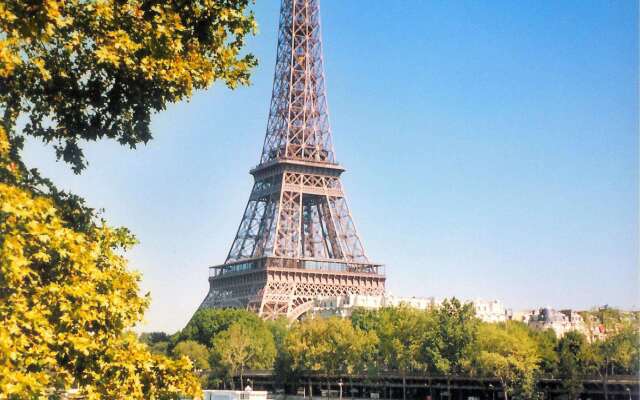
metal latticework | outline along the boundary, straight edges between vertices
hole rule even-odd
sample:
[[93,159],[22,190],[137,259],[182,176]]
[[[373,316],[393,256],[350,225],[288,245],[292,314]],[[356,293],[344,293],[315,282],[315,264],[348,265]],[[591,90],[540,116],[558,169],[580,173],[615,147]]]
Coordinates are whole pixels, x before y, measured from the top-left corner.
[[330,131],[324,81],[320,24],[320,13],[318,1],[284,0],[281,7],[276,69],[268,125],[261,159],[261,163],[284,158],[290,158],[315,161],[335,162]]
[[350,294],[383,294],[385,278],[380,265],[369,262],[346,202],[340,179],[343,168],[336,163],[331,137],[323,72],[319,0],[282,0],[276,68],[267,130],[259,165],[251,171],[255,182],[241,222],[225,263],[212,268],[209,293],[201,307],[248,307],[266,317],[286,316],[295,319],[306,311],[315,297]]

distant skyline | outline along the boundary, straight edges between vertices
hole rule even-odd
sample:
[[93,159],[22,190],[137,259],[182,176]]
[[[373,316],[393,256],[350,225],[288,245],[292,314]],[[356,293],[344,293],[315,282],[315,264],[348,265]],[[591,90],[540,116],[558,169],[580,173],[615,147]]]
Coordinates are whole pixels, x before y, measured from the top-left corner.
[[[584,309],[603,304],[629,309],[639,306],[638,189],[638,2],[573,1],[553,2],[375,2],[322,0],[324,58],[331,123],[338,162],[348,169],[343,176],[349,204],[370,259],[387,265],[387,290],[394,295],[498,299],[513,310],[545,306]],[[257,165],[266,127],[275,59],[279,2],[271,1],[254,5],[260,33],[248,41],[248,48],[261,62],[252,75],[252,86],[230,91],[219,84],[153,117],[154,141],[133,151],[108,140],[86,145],[89,168],[77,177],[65,163],[56,163],[53,149],[29,139],[24,160],[63,188],[85,197],[92,208],[103,208],[109,224],[128,226],[142,242],[129,253],[130,267],[143,272],[142,289],[151,292],[152,304],[140,329],[173,332],[183,327],[208,292],[208,266],[223,262],[234,237],[253,182],[247,170]]]

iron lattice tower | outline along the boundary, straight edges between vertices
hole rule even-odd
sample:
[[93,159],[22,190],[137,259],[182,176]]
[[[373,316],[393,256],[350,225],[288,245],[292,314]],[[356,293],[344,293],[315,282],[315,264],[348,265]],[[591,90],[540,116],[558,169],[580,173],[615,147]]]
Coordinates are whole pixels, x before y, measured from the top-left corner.
[[246,307],[266,318],[288,317],[291,321],[309,310],[317,297],[353,294],[379,295],[384,293],[385,278],[381,265],[372,263],[368,259],[347,205],[340,179],[343,168],[336,162],[329,124],[322,57],[319,0],[282,0],[280,16],[276,67],[267,130],[259,165],[250,171],[255,182],[241,222],[225,263],[210,268],[210,291],[200,307]]

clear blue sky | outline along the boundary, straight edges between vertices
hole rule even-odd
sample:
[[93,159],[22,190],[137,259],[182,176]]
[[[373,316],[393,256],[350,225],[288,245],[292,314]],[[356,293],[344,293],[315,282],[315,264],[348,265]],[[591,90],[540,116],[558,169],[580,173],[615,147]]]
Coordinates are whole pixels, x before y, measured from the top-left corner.
[[[343,177],[352,211],[370,258],[387,264],[388,290],[397,295],[500,299],[513,309],[541,306],[588,308],[598,304],[638,307],[638,1],[567,1],[485,2],[324,0],[322,6],[325,62],[332,127],[338,160],[348,169]],[[248,170],[257,163],[266,125],[274,65],[279,1],[266,0],[254,6],[261,31],[248,45],[260,61],[251,86],[232,92],[219,85],[195,95],[190,102],[175,105],[153,119],[154,141],[134,151],[109,142],[88,146],[89,170],[76,177],[65,164],[55,162],[53,151],[30,141],[25,159],[63,187],[85,196],[93,207],[102,208],[111,223],[131,227],[142,243],[130,253],[132,267],[143,272],[143,288],[151,291],[153,302],[142,329],[176,331],[188,320],[207,292],[207,266],[223,262],[240,219],[253,182]]]

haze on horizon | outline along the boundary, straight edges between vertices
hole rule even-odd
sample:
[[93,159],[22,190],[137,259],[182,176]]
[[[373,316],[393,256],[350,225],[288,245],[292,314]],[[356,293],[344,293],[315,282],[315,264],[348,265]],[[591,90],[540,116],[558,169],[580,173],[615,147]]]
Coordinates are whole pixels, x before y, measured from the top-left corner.
[[[350,207],[370,258],[387,265],[387,290],[395,295],[498,299],[514,310],[542,306],[585,309],[602,304],[627,308],[639,307],[638,240],[638,2],[538,2],[489,4],[418,2],[347,2],[324,0],[322,4],[325,70],[333,136],[338,161],[348,170],[343,176]],[[185,325],[208,291],[207,266],[223,263],[241,218],[253,182],[248,170],[257,164],[266,126],[275,58],[279,2],[258,2],[254,7],[261,32],[247,46],[261,61],[252,78],[253,86],[230,91],[218,85],[153,117],[154,141],[133,151],[107,141],[87,145],[88,170],[76,177],[67,165],[55,162],[54,151],[30,139],[25,152],[26,162],[62,187],[86,198],[90,206],[105,209],[104,216],[111,224],[128,226],[142,242],[129,254],[130,266],[143,272],[143,289],[151,291],[153,302],[141,330],[175,331]]]

